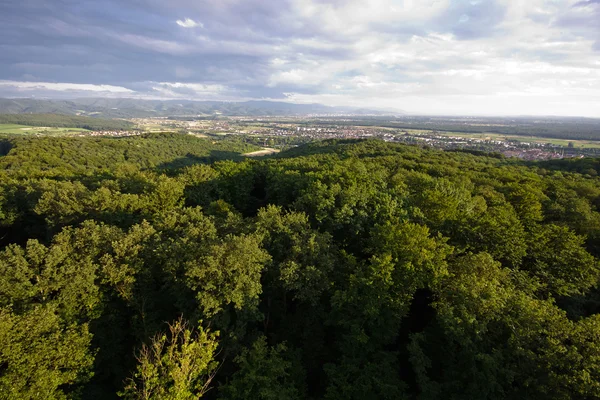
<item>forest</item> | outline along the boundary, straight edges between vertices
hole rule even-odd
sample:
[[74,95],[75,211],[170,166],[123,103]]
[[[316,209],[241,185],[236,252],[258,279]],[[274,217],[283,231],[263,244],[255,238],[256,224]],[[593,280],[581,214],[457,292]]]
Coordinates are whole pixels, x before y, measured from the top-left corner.
[[188,135],[156,134],[130,138],[6,138],[0,142],[0,399],[419,399],[600,399],[600,159],[529,162],[481,153],[437,150],[373,140],[332,140],[310,143],[261,159],[246,159],[239,155],[257,148],[239,141],[202,139]]
[[64,115],[52,113],[53,114],[0,114],[0,124],[15,124],[31,126],[52,127],[80,128],[90,130],[123,130],[132,129],[134,125],[130,121],[111,119],[105,119],[92,117],[82,116]]

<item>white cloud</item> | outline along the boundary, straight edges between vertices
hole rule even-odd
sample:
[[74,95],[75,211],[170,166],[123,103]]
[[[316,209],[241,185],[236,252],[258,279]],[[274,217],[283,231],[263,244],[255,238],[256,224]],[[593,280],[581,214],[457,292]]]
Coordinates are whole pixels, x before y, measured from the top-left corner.
[[[119,25],[108,22],[77,23],[76,18],[59,16],[69,23],[52,19],[26,29],[60,38],[78,36],[77,53],[62,42],[56,55],[44,46],[21,44],[3,49],[11,63],[0,64],[8,74],[0,77],[24,80],[19,90],[33,93],[36,87],[46,90],[87,90],[90,94],[105,91],[116,96],[150,96],[168,98],[205,98],[232,99],[277,97],[286,92],[296,101],[345,105],[401,108],[419,113],[456,113],[471,114],[530,113],[535,114],[572,113],[600,117],[600,34],[598,20],[600,5],[596,0],[587,5],[574,7],[580,0],[294,0],[270,3],[259,0],[223,0],[215,3],[172,0],[190,16],[200,16],[210,23],[210,29],[200,29],[204,24],[193,19],[166,20],[168,27],[143,26],[142,18],[122,31],[110,30]],[[133,93],[103,85],[75,88],[66,84],[30,83],[36,80],[59,81],[76,76],[79,82],[85,75],[104,82],[111,77],[137,90]],[[170,14],[163,11],[174,4],[148,0],[149,24]],[[151,63],[157,67],[144,69],[144,82],[129,82],[133,69]],[[100,60],[112,69],[105,70],[78,62],[91,58]],[[98,53],[87,37],[94,37],[111,48]],[[196,83],[167,82],[171,80],[188,82],[198,78]],[[9,25],[7,31],[21,28]],[[32,39],[31,43],[46,42]]]
[[270,61],[271,65],[276,66],[280,66],[284,65],[288,63],[288,60],[276,57]]
[[[175,82],[157,82],[152,88],[156,90],[165,92],[169,92],[181,98],[181,93],[194,93],[198,95],[207,95],[205,94],[215,95],[219,94],[225,91],[226,87],[222,85],[218,84],[185,83]],[[177,90],[179,90],[180,94],[177,94]]]
[[[457,38],[451,31],[445,31],[431,22],[440,16],[440,8],[434,7],[427,12],[418,5],[425,2],[404,2],[404,8],[395,5],[383,14],[362,9],[358,2],[350,1],[335,6],[318,0],[297,0],[298,12],[320,24],[330,23],[344,35],[320,33],[308,39],[296,40],[289,53],[278,54],[278,58],[288,60],[285,64],[272,62],[268,86],[285,90],[290,101],[321,102],[332,105],[395,107],[418,113],[498,114],[577,115],[600,117],[600,73],[598,53],[594,51],[595,36],[585,36],[582,30],[557,23],[564,15],[581,14],[581,10],[572,10],[573,0],[497,0],[506,7],[506,16],[498,24],[499,34],[474,34],[467,40]],[[392,15],[401,19],[411,7],[421,19],[423,30],[407,37],[385,28]],[[466,25],[476,22],[476,17],[460,18],[469,14],[454,14],[454,22]],[[294,48],[301,48],[304,55],[295,58],[291,55]],[[330,57],[325,51],[337,47],[342,50]],[[392,1],[375,0],[383,7]],[[438,2],[437,6],[448,6],[447,2]],[[355,37],[354,42],[348,43],[347,37]],[[382,18],[372,23],[377,14]],[[483,2],[477,2],[471,6],[480,6]]]
[[134,91],[123,87],[110,85],[83,84],[71,83],[34,82],[22,82],[16,81],[0,80],[0,89],[5,88],[10,88],[25,92],[30,91],[43,90],[65,92],[63,91],[82,91],[93,92],[118,93],[125,94],[134,93]]
[[148,50],[174,55],[182,55],[187,54],[194,50],[194,46],[188,44],[170,40],[157,39],[141,35],[127,34],[122,35],[118,34],[110,34],[109,36],[116,40],[129,45]]
[[174,82],[157,82],[149,81],[131,83],[135,90],[119,86],[69,83],[16,81],[0,80],[0,96],[11,97],[39,97],[62,98],[89,97],[119,97],[143,99],[177,99],[200,100],[217,100],[230,101],[244,98],[239,92],[221,84],[190,83]]
[[272,75],[270,80],[268,84],[269,87],[274,87],[280,84],[312,84],[316,83],[315,80],[310,80],[313,76],[312,72],[300,69],[293,69],[293,70],[277,72]]
[[189,18],[185,18],[184,20],[178,20],[176,21],[177,25],[178,25],[184,28],[190,28],[199,27],[203,28],[205,26],[200,22],[198,22],[193,20]]
[[451,0],[406,0],[402,1],[394,0],[351,0],[339,2],[327,2],[320,0],[293,0],[292,5],[294,14],[309,21],[314,21],[313,25],[325,32],[336,33],[343,35],[361,35],[369,32],[375,24],[383,25],[391,23],[416,23],[432,19],[440,15],[451,4]]

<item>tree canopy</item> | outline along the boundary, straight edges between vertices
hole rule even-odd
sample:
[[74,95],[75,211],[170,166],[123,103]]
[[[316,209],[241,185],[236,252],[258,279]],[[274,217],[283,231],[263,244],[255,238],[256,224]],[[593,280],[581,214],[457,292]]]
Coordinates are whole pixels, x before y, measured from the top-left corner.
[[0,157],[0,397],[10,399],[75,399],[79,398],[178,399],[587,399],[600,398],[600,177],[586,172],[594,163],[588,161],[582,170],[571,164],[532,163],[463,152],[446,152],[371,140],[314,142],[264,159],[243,159],[240,155],[254,147],[236,140],[213,141],[182,135],[152,135],[125,139],[65,138],[9,138]]

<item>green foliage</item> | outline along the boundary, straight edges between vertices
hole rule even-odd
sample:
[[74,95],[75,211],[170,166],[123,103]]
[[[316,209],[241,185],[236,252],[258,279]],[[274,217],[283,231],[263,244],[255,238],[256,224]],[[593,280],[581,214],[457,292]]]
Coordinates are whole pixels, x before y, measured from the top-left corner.
[[100,176],[104,173],[112,174],[117,170],[159,168],[165,169],[183,167],[199,163],[239,157],[239,153],[256,150],[258,147],[234,141],[223,140],[214,142],[182,134],[150,134],[140,137],[118,138],[51,138],[47,137],[33,138],[18,137],[10,139],[12,150],[1,159],[0,168],[10,171],[14,175],[31,177],[43,176],[54,177],[95,174]]
[[95,284],[97,266],[89,256],[80,254],[81,249],[74,243],[67,243],[71,238],[68,231],[56,237],[55,243],[51,248],[47,248],[35,240],[30,240],[24,250],[11,244],[0,256],[0,271],[6,278],[0,288],[0,304],[14,307],[20,311],[24,311],[35,304],[55,304],[62,317],[69,321],[76,320],[94,311],[99,300],[98,288]]
[[329,236],[312,229],[305,214],[296,212],[284,213],[280,207],[270,206],[265,209],[260,210],[257,216],[257,228],[266,236],[263,244],[273,258],[265,277],[274,280],[268,284],[281,289],[286,293],[292,294],[293,299],[315,305],[319,300],[321,295],[329,289],[330,283],[330,275],[334,267],[334,257],[331,253],[331,240]]
[[[465,255],[453,263],[450,276],[439,289],[436,305],[437,312],[436,323],[423,333],[414,334],[408,347],[423,399],[435,398],[443,393],[446,398],[539,398],[568,399],[577,393],[578,398],[592,398],[598,396],[598,386],[591,383],[597,371],[597,342],[589,352],[581,346],[581,329],[594,321],[587,319],[574,324],[551,302],[532,297],[538,285],[524,276],[504,268],[485,253]],[[586,331],[586,337],[595,336],[598,332]],[[450,366],[461,365],[459,369]]]
[[285,343],[272,347],[268,346],[265,337],[261,336],[252,344],[251,348],[243,350],[234,360],[240,369],[233,374],[230,382],[219,389],[222,400],[249,399],[272,400],[287,399],[293,400],[302,398],[302,392],[298,382],[302,382],[302,376],[294,376],[299,372],[294,370],[293,360],[291,362]]
[[87,325],[64,324],[52,306],[37,305],[23,313],[16,314],[8,307],[1,307],[0,312],[0,363],[2,370],[0,377],[0,396],[4,399],[66,399],[76,395],[77,386],[86,382],[90,378],[93,355],[88,349],[91,339]]
[[358,356],[350,357],[344,357],[338,365],[329,364],[325,366],[330,382],[324,398],[329,400],[346,399],[408,399],[406,391],[407,385],[399,377],[398,355],[390,351],[380,351],[367,358]]
[[220,311],[224,306],[231,305],[237,310],[247,307],[257,307],[258,297],[261,292],[260,275],[265,263],[269,260],[269,254],[260,248],[261,237],[254,235],[243,235],[237,236],[227,235],[222,242],[208,247],[205,255],[187,269],[187,283],[191,289],[197,292],[197,299],[204,315],[211,316]]
[[189,324],[180,319],[169,325],[169,332],[155,337],[149,345],[143,345],[137,357],[139,363],[133,378],[132,377],[121,396],[127,399],[154,400],[188,400],[201,398],[209,389],[209,385],[214,376],[217,363],[213,360],[218,344],[216,339],[217,335],[204,330],[200,327],[197,332],[189,328]]
[[[236,141],[206,141],[186,135],[152,135],[122,139],[66,138],[11,138],[5,156],[0,157],[0,398],[103,398],[192,399],[205,395],[212,398],[447,399],[587,399],[600,397],[600,263],[600,177],[586,172],[596,163],[530,163],[479,154],[435,151],[375,141],[328,141],[311,143],[263,160],[243,160],[238,155],[249,147]],[[202,320],[210,330],[183,322]],[[166,333],[164,321],[174,321]]]
[[600,265],[596,259],[584,249],[584,238],[573,233],[570,229],[566,227],[549,224],[538,228],[531,233],[528,254],[524,267],[540,280],[546,291],[554,295],[565,296],[584,293],[590,288],[596,285],[600,276]]

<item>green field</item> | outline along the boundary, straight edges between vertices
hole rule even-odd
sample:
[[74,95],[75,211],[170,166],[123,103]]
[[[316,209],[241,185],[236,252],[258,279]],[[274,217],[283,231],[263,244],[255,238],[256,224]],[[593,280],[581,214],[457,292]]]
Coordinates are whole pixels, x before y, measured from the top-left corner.
[[81,128],[48,127],[41,127],[29,126],[14,124],[0,124],[0,134],[34,135],[56,136],[60,136],[74,134],[82,132],[87,132],[88,130]]

